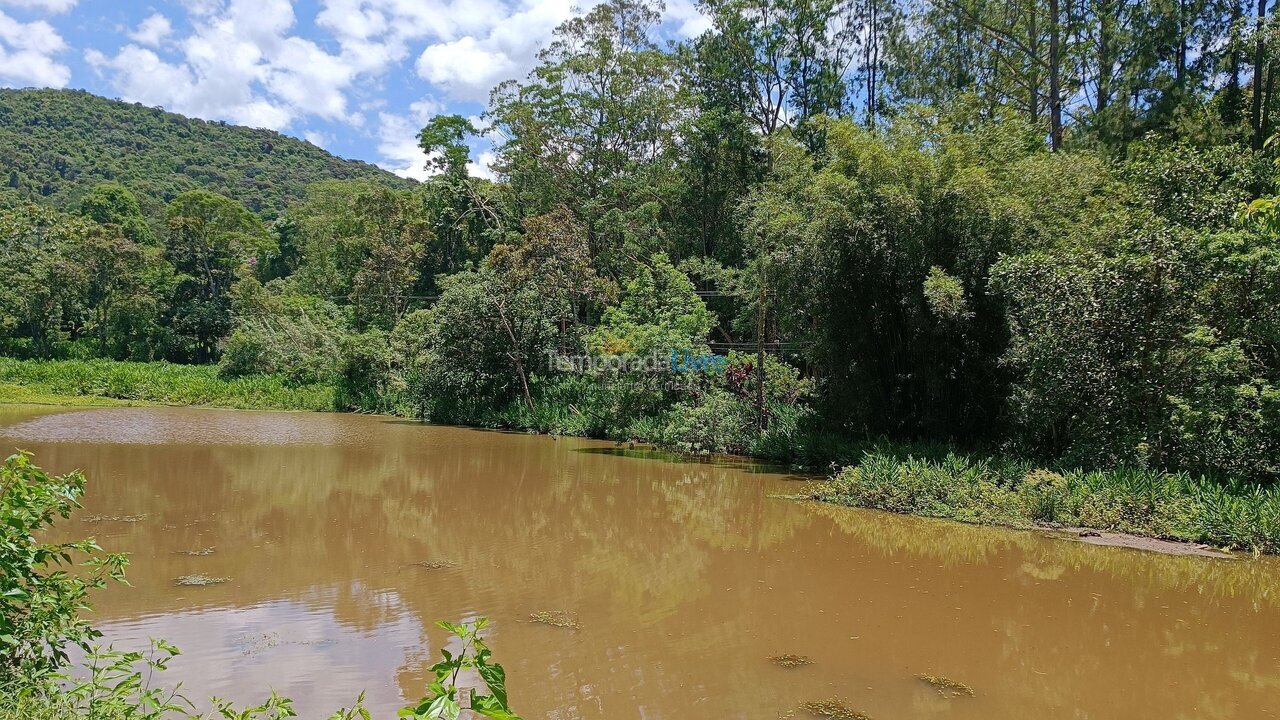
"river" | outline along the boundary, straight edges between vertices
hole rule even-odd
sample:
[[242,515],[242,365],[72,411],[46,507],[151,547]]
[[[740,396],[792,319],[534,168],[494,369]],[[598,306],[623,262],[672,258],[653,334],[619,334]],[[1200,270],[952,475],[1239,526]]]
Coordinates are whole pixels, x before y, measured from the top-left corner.
[[[68,537],[94,535],[107,550],[131,553],[130,582],[97,593],[92,620],[118,648],[144,648],[149,637],[163,637],[183,649],[166,677],[199,702],[212,695],[244,702],[263,699],[270,687],[294,698],[303,718],[322,717],[361,693],[380,718],[423,693],[426,669],[450,639],[433,621],[491,617],[490,645],[507,670],[512,706],[527,719],[778,719],[804,702],[835,698],[872,718],[1044,719],[1280,718],[1280,563],[1273,558],[1226,560],[1091,546],[1042,533],[985,528],[795,501],[803,480],[746,463],[691,463],[593,441],[432,426],[382,417],[155,408],[64,409],[0,406],[0,450],[27,449],[50,472],[83,469],[90,480],[84,508],[59,530]],[[972,687],[975,696],[947,696],[917,677],[923,673],[951,678]],[[535,613],[561,613],[578,627],[558,627],[530,620]],[[786,653],[807,656],[812,664],[787,669],[769,659]],[[185,586],[175,581],[193,575],[227,579],[217,585]]]

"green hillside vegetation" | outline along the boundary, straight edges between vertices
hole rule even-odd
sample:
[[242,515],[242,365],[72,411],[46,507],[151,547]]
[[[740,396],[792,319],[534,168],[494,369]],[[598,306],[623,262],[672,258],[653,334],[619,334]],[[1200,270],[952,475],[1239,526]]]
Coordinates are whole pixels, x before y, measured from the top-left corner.
[[413,184],[367,163],[340,159],[309,143],[268,130],[247,128],[189,118],[156,108],[110,100],[80,91],[39,89],[0,89],[0,203],[13,204],[11,194],[58,208],[75,207],[86,192],[98,182],[117,182],[132,190],[144,204],[165,203],[187,190],[204,189],[230,197],[254,212],[270,218],[304,195],[308,183],[331,179],[370,179],[403,189]]

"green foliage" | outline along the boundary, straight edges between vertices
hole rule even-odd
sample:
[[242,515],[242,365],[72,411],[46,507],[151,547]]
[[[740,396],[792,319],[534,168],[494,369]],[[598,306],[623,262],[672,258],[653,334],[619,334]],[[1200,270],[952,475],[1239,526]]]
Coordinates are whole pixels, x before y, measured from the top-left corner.
[[1246,192],[1226,169],[1240,168],[1220,151],[1202,154],[1184,147],[1176,156],[1155,153],[1127,167],[1134,207],[1122,220],[1128,227],[1069,252],[1043,251],[1008,257],[992,268],[992,285],[1007,299],[1011,341],[1004,362],[1017,372],[1009,403],[1024,445],[1045,455],[1094,466],[1133,464],[1262,478],[1280,477],[1276,439],[1277,406],[1276,303],[1280,298],[1280,259],[1270,238],[1230,227],[1231,209]]
[[166,338],[161,323],[162,298],[172,284],[171,273],[157,249],[140,245],[121,235],[119,227],[61,214],[25,202],[12,209],[0,211],[0,272],[7,280],[0,288],[0,351],[10,355],[43,357],[88,354],[145,359],[152,358]]
[[0,358],[0,384],[19,385],[36,393],[83,399],[108,398],[164,404],[271,410],[303,410],[324,411],[333,409],[335,392],[333,386],[316,384],[296,386],[280,376],[256,375],[227,379],[219,378],[217,367],[179,365],[167,363],[142,363],[99,360],[34,361]]
[[223,345],[219,371],[220,377],[231,378],[253,375],[278,375],[297,385],[332,382],[337,375],[342,343],[349,330],[338,306],[315,296],[300,294],[291,284],[275,281],[265,287],[253,277],[239,281],[231,290],[231,307],[236,327]]
[[156,243],[155,235],[148,224],[135,195],[125,187],[116,183],[101,183],[94,186],[80,201],[80,214],[100,224],[118,226],[124,237],[133,242],[144,245],[152,245]]
[[198,190],[184,193],[173,200],[168,209],[169,231],[164,253],[176,272],[176,285],[168,319],[174,336],[169,356],[179,360],[208,362],[215,359],[218,341],[231,330],[231,310],[228,292],[237,277],[247,274],[245,264],[270,251],[270,239],[259,221],[243,207],[224,197],[206,191]]
[[51,477],[32,464],[28,454],[10,455],[0,467],[0,579],[0,690],[25,679],[45,677],[66,662],[66,646],[73,645],[88,649],[89,643],[99,636],[80,615],[91,589],[104,587],[110,580],[122,581],[126,559],[123,555],[105,555],[92,539],[59,543],[44,542],[39,539],[56,520],[69,518],[84,492],[85,478],[79,473]]
[[843,469],[816,493],[817,498],[842,504],[972,522],[1023,527],[1036,524],[1094,528],[1264,552],[1280,550],[1280,490],[1274,487],[1220,482],[1178,474],[1123,467],[1111,471],[1047,470],[1016,462],[975,458],[950,453],[939,459],[925,459],[879,450],[866,453],[857,464]]
[[63,209],[76,206],[93,187],[103,182],[118,183],[143,200],[145,209],[165,204],[188,190],[202,189],[225,195],[254,212],[270,218],[283,211],[290,201],[302,198],[309,183],[335,179],[366,179],[402,189],[413,184],[366,163],[342,160],[306,142],[272,132],[194,119],[152,108],[105,99],[81,91],[0,89],[0,165],[8,169],[10,182],[0,191]]
[[466,138],[477,133],[470,121],[458,115],[438,115],[431,118],[419,134],[419,144],[424,153],[429,157],[428,167],[450,175],[465,175],[470,150],[465,143]]
[[[429,669],[436,677],[428,686],[428,693],[416,704],[400,711],[399,717],[420,720],[458,720],[464,708],[469,708],[473,713],[495,720],[521,720],[508,706],[505,671],[500,664],[491,661],[492,653],[479,633],[489,625],[487,618],[480,617],[471,625],[441,621],[436,624],[449,631],[460,640],[460,650],[455,654],[446,649],[440,650],[444,658]],[[485,684],[488,693],[478,692],[476,688],[461,689],[457,686],[459,673],[473,670]]]
[[665,254],[657,253],[640,263],[636,263],[622,290],[619,304],[606,309],[600,325],[588,339],[588,346],[601,353],[629,353],[645,356],[655,353],[665,356],[674,351],[704,354],[708,352],[706,340],[716,320],[696,293],[688,276],[676,269]]

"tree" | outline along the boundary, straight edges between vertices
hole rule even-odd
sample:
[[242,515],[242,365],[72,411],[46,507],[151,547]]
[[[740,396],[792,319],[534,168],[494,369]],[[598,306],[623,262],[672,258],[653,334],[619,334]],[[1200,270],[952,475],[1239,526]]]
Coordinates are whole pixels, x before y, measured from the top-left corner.
[[134,194],[122,185],[111,183],[102,183],[93,187],[80,203],[80,214],[101,224],[118,226],[126,239],[141,245],[156,245],[155,235],[150,228]]
[[467,137],[476,134],[476,130],[468,120],[458,115],[437,115],[431,119],[419,134],[419,146],[428,157],[427,168],[455,176],[466,176],[469,151],[465,143]]
[[516,212],[526,217],[548,213],[561,204],[571,209],[587,228],[593,255],[602,267],[616,272],[627,252],[651,247],[665,237],[661,220],[667,211],[666,182],[676,141],[675,133],[689,102],[679,83],[675,57],[662,51],[652,36],[663,6],[652,0],[611,0],[557,27],[553,42],[539,54],[539,63],[524,82],[507,81],[493,90],[488,116],[501,139],[495,168],[509,180]]
[[[703,92],[715,103],[737,111],[751,119],[759,134],[768,136],[785,127],[793,129],[814,152],[821,148],[821,133],[807,122],[820,115],[839,115],[846,107],[849,74],[858,55],[859,35],[870,18],[860,16],[860,6],[852,0],[709,0],[701,5],[715,27],[696,40],[694,52],[699,54]],[[863,44],[872,48],[882,39],[880,24]],[[878,78],[879,62],[873,49],[869,70]]]
[[229,333],[231,328],[230,300],[226,294],[236,279],[249,273],[249,264],[271,250],[271,241],[260,221],[243,207],[228,198],[204,191],[192,191],[176,197],[168,207],[168,235],[165,246],[165,256],[178,272],[177,285],[170,310],[170,321],[176,336],[171,353],[175,359],[209,362],[216,357],[218,341]]

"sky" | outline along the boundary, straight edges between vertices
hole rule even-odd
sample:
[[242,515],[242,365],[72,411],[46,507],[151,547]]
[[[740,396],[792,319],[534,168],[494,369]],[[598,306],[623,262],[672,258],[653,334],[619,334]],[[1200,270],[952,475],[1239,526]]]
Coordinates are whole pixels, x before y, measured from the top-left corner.
[[[0,86],[74,88],[201,118],[270,129],[307,140],[341,157],[370,161],[405,177],[425,178],[425,157],[417,146],[417,131],[436,113],[457,113],[479,122],[490,88],[502,80],[524,78],[560,22],[590,9],[597,0],[173,0],[149,2],[128,0],[0,0]],[[698,35],[710,25],[690,0],[668,0],[659,36],[672,41]],[[471,145],[472,174],[490,176],[491,140],[480,137]]]

